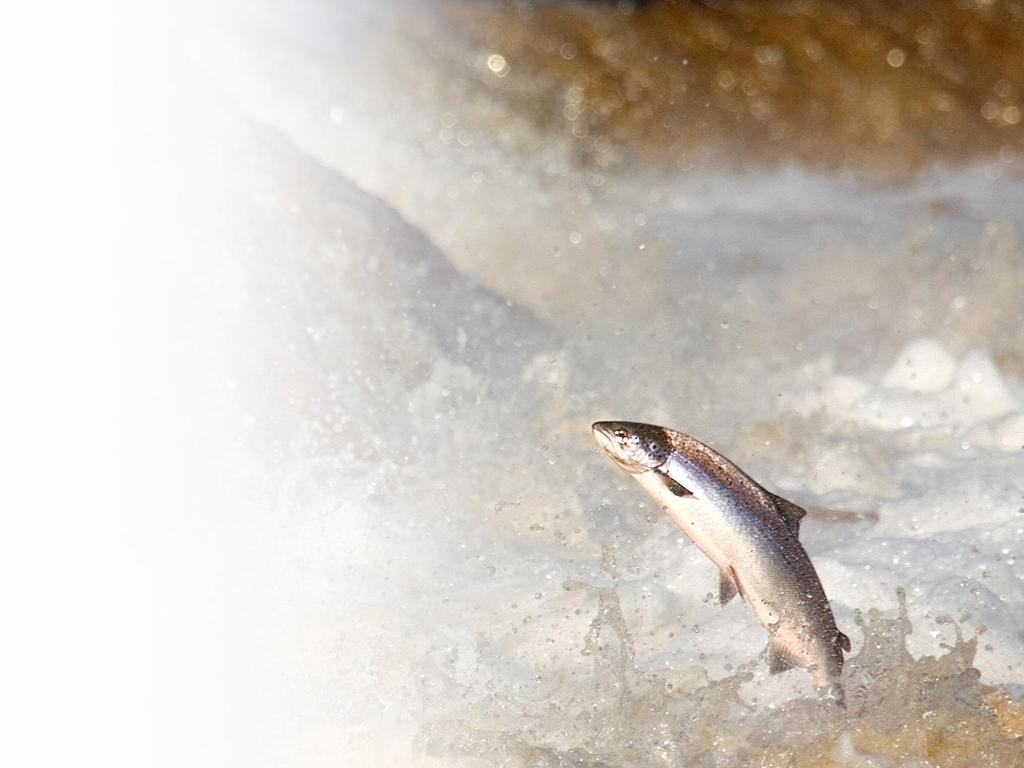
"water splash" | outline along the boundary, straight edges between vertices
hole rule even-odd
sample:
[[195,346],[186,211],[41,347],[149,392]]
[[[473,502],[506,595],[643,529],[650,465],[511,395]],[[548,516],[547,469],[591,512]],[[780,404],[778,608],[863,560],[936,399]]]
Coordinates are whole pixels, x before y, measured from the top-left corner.
[[578,581],[565,584],[567,589],[592,590],[598,603],[581,651],[593,660],[592,673],[574,681],[560,679],[557,688],[529,697],[505,689],[455,716],[424,725],[420,739],[423,755],[444,758],[445,764],[596,768],[600,766],[748,766],[810,768],[833,766],[920,766],[1017,768],[1024,764],[1024,704],[1007,690],[983,686],[973,665],[978,636],[965,639],[957,626],[956,639],[941,656],[914,659],[907,649],[906,639],[912,630],[902,589],[896,617],[873,609],[856,620],[862,636],[858,653],[849,660],[844,676],[849,703],[846,711],[807,696],[754,706],[745,700],[740,688],[753,679],[759,663],[755,660],[723,679],[710,680],[702,669],[639,669],[634,664],[631,638],[614,588],[593,586]]

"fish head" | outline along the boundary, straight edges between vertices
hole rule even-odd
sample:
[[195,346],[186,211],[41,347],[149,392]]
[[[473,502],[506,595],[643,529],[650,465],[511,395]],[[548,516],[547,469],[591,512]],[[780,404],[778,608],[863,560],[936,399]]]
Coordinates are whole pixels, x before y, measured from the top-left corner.
[[672,449],[668,433],[664,428],[648,424],[618,421],[604,421],[593,423],[592,428],[595,439],[601,448],[623,469],[633,475],[659,468],[667,461]]

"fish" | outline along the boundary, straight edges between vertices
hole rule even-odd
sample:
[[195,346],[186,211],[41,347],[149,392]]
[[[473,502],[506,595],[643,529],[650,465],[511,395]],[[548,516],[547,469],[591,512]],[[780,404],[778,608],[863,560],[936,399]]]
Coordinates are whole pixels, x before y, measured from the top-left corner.
[[809,668],[814,674],[816,685],[840,706],[846,706],[841,678],[845,652],[851,651],[850,639],[839,630],[819,576],[799,540],[800,524],[806,510],[762,487],[731,461],[690,435],[655,425],[622,421],[602,421],[592,424],[593,435],[601,449],[622,469],[633,477],[716,566],[720,571],[719,602],[726,606],[737,594],[751,606],[770,636],[767,652],[770,672],[776,674],[795,667]]

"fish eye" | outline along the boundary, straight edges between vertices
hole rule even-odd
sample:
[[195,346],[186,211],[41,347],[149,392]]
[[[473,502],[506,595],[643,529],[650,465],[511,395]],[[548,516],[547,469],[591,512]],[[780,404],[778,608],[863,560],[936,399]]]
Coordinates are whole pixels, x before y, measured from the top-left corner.
[[627,436],[626,430],[619,429],[614,431],[613,433],[616,438],[625,439]]

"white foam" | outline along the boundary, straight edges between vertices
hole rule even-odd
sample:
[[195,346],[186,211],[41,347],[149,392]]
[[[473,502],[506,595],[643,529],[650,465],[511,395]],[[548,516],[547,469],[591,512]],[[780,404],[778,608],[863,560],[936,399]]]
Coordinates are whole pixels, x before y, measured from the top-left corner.
[[932,392],[944,389],[950,385],[957,371],[957,363],[954,357],[935,340],[924,338],[911,343],[900,355],[885,375],[882,382],[884,386],[900,388],[915,392]]

